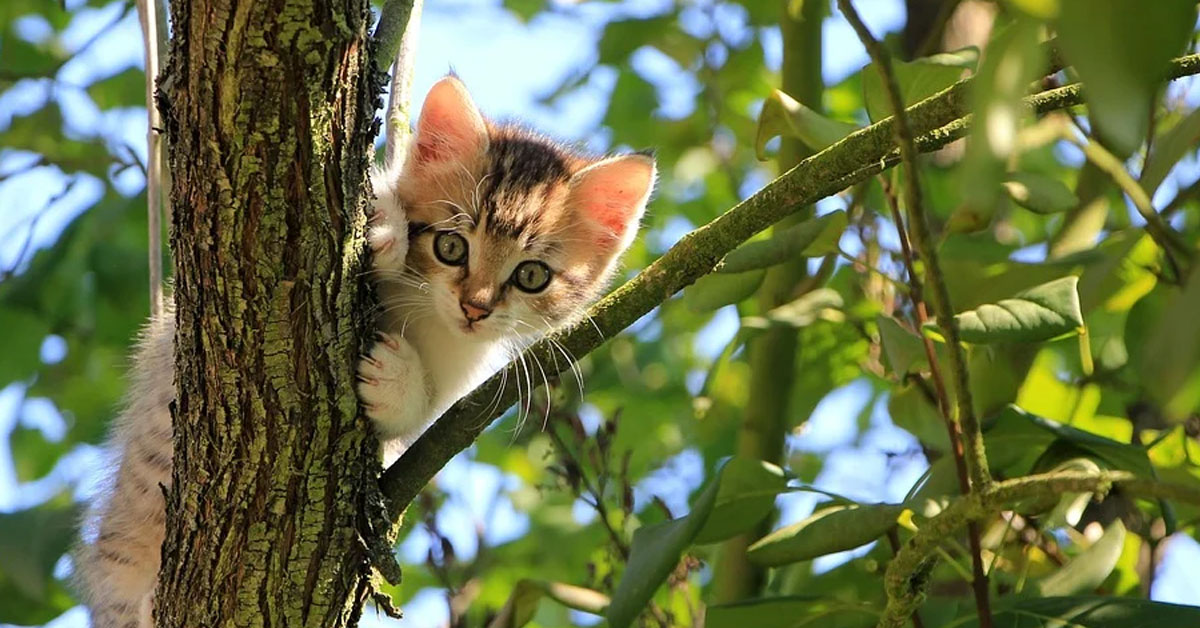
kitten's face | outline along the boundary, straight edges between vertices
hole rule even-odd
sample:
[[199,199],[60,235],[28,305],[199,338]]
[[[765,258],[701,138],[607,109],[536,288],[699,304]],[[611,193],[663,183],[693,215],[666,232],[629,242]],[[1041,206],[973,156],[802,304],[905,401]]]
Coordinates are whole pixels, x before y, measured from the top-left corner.
[[618,258],[633,238],[655,177],[652,159],[637,155],[594,161],[581,158],[548,141],[515,128],[486,125],[459,82],[451,77],[438,83],[428,97],[396,193],[409,219],[410,239],[406,273],[419,280],[430,311],[420,313],[469,338],[484,342],[542,334],[577,315],[602,292]]

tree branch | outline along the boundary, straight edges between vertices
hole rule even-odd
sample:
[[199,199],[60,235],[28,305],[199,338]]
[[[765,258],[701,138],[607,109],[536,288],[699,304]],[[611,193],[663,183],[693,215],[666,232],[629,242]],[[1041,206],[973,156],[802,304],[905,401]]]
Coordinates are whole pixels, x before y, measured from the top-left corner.
[[1116,485],[1131,496],[1141,498],[1163,498],[1200,504],[1200,488],[1148,479],[1123,471],[1104,471],[1097,473],[1062,471],[1023,477],[996,483],[981,491],[957,498],[937,516],[925,522],[917,533],[900,550],[889,564],[885,574],[885,586],[889,600],[878,628],[902,628],[911,614],[919,607],[926,581],[935,559],[933,549],[963,526],[993,516],[1015,502],[1041,498],[1053,498],[1064,493],[1089,493],[1106,494]]
[[[556,333],[553,339],[577,357],[588,353],[704,274],[711,272],[724,255],[756,233],[768,227],[798,209],[874,175],[897,163],[899,156],[891,141],[892,121],[891,117],[855,132],[821,152],[805,160],[717,218],[683,237],[675,246],[633,278],[592,307],[584,319]],[[502,414],[516,399],[516,390],[501,390],[501,377],[499,373],[450,408],[381,478],[382,490],[389,500],[389,513],[395,521],[420,490],[455,454],[469,446],[490,422]],[[965,79],[906,110],[918,151],[930,152],[964,135],[969,128],[968,97],[970,79]],[[1043,92],[1025,99],[1025,104],[1037,114],[1082,103],[1078,84]],[[558,373],[569,367],[549,341],[543,341],[527,351]],[[1171,78],[1200,73],[1200,54],[1174,60],[1171,69]]]
[[377,70],[386,71],[389,61],[392,66],[392,77],[386,117],[386,167],[398,166],[397,160],[403,156],[410,137],[412,86],[419,29],[424,0],[388,0],[381,12],[381,17],[373,35],[376,44],[375,57]]
[[154,0],[138,0],[136,5],[144,41],[145,82],[147,117],[147,153],[146,182],[149,242],[148,251],[150,307],[152,316],[159,316],[163,310],[163,262],[162,231],[164,175],[165,171],[161,131],[162,127],[161,116],[155,100],[159,70],[159,62],[165,51],[166,42],[165,17],[165,4]]
[[[865,47],[882,80],[895,121],[893,129],[903,165],[905,203],[909,218],[908,227],[912,241],[924,263],[937,323],[944,331],[951,370],[956,380],[957,422],[962,429],[958,429],[943,396],[939,404],[947,424],[963,494],[986,488],[991,482],[981,430],[975,412],[970,390],[969,373],[945,279],[938,258],[936,246],[930,233],[930,222],[923,203],[916,146],[892,65],[890,54],[873,36],[848,0],[838,0],[839,7]],[[991,628],[991,615],[987,576],[984,570],[980,533],[976,524],[967,526],[972,564],[972,586],[981,628]],[[930,340],[926,338],[925,343],[933,373],[937,374],[936,360]],[[946,392],[942,383],[935,380],[942,395]],[[904,223],[897,223],[897,229],[903,231]]]

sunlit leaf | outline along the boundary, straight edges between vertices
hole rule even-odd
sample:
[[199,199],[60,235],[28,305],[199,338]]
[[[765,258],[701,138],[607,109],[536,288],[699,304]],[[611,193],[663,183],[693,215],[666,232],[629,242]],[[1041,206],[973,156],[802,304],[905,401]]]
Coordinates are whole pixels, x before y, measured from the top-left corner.
[[[908,62],[896,60],[893,67],[905,107],[911,105],[937,93],[963,78],[966,71],[974,68],[979,56],[977,48],[965,48],[957,51],[939,54]],[[864,96],[867,110],[871,120],[878,121],[891,115],[892,111],[878,71],[871,65],[862,70]]]
[[1010,198],[1019,205],[1031,211],[1041,214],[1054,214],[1068,211],[1078,205],[1078,200],[1072,191],[1059,180],[1035,173],[1027,172],[1017,172],[1009,174],[1002,186]]
[[489,625],[489,628],[520,628],[528,624],[533,618],[542,599],[551,599],[569,608],[584,611],[598,615],[603,614],[610,601],[608,596],[593,590],[563,583],[526,579],[522,579],[517,583],[505,604]]
[[1102,584],[1115,567],[1121,554],[1126,534],[1126,528],[1118,517],[1111,522],[1097,541],[1053,574],[1037,583],[1039,593],[1045,597],[1072,595],[1091,591]]
[[797,328],[807,326],[820,319],[836,319],[839,323],[842,318],[836,315],[845,302],[839,293],[831,289],[823,288],[810,291],[787,304],[774,308],[761,317],[747,317],[743,319],[743,326],[750,328],[764,328],[773,324],[784,325]]
[[904,506],[889,504],[840,504],[824,508],[803,520],[775,531],[751,545],[746,552],[749,559],[756,564],[767,566],[775,566],[812,559],[821,556],[855,548],[875,540],[896,524],[896,519],[903,510]]
[[855,125],[828,118],[809,108],[780,90],[773,90],[764,102],[759,118],[755,144],[756,154],[759,160],[767,160],[766,145],[773,137],[785,136],[797,139],[812,151],[817,152],[838,141],[856,129]]
[[1200,405],[1200,399],[1196,395],[1197,378],[1200,374],[1200,326],[1195,324],[1196,312],[1200,311],[1200,273],[1192,273],[1182,289],[1164,287],[1154,290],[1136,304],[1130,312],[1126,327],[1126,344],[1129,349],[1131,364],[1136,367],[1150,399],[1157,403],[1169,419],[1177,421],[1184,420]]
[[956,315],[959,325],[961,338],[964,342],[979,343],[1006,342],[1035,342],[1048,340],[1069,333],[1079,331],[1083,325],[1077,289],[1078,277],[1066,277],[1022,292],[1008,299],[1004,299],[994,304],[986,304]]
[[765,274],[764,270],[752,270],[745,272],[733,274],[715,273],[704,276],[684,290],[683,301],[693,312],[708,312],[730,304],[737,303],[753,295],[762,281]]
[[774,234],[769,238],[749,241],[726,255],[718,273],[743,273],[751,270],[765,268],[793,260],[798,257],[815,257],[837,251],[837,244],[848,223],[847,215],[842,209],[813,218]]

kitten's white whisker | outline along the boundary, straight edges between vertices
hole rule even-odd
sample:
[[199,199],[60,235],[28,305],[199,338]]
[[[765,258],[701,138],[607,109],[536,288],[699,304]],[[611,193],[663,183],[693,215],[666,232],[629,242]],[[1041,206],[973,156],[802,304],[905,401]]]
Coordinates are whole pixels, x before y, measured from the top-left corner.
[[536,354],[530,354],[533,361],[542,375],[543,381],[543,389],[545,393],[546,401],[546,408],[542,426],[542,432],[546,429],[550,415],[551,405],[551,392],[548,378],[539,358]]

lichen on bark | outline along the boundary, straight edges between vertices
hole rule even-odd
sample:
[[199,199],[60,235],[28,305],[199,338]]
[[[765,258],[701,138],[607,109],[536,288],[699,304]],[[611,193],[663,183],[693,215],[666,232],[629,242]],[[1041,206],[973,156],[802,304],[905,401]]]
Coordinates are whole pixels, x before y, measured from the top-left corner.
[[368,171],[381,78],[370,57],[367,35],[372,20],[367,2],[204,0],[172,1],[173,37],[159,100],[170,140],[176,315],[175,465],[167,502],[167,532],[155,607],[158,626],[354,626],[371,591],[370,568],[359,532],[378,469],[375,443],[359,411],[353,387],[354,364],[370,329],[363,243]]

